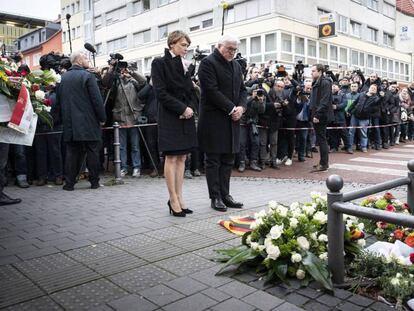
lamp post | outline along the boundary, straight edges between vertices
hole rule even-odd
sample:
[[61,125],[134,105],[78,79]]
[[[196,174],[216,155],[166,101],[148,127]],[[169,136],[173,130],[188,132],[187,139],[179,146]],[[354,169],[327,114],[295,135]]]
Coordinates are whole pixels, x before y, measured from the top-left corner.
[[225,13],[228,9],[229,8],[229,4],[227,2],[223,1],[222,0],[220,5],[222,8],[222,28],[221,35],[225,34],[224,33],[225,19]]
[[70,48],[70,53],[72,53],[72,49],[71,36],[70,21],[71,16],[68,12],[66,15],[66,18],[68,29],[69,42]]

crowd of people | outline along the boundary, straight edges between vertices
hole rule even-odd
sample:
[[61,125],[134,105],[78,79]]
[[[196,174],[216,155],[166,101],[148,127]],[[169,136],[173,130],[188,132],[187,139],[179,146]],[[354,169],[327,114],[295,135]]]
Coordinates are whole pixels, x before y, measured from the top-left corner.
[[[219,39],[216,50],[198,64],[184,60],[191,39],[182,32],[178,31],[170,34],[164,56],[154,60],[150,76],[144,77],[120,59],[119,54],[112,54],[107,66],[100,70],[90,68],[86,53],[76,52],[71,55],[71,64],[67,59],[55,68],[62,76],[61,83],[47,93],[52,103],[53,129],[39,120],[33,147],[10,145],[8,173],[14,175],[17,187],[26,188],[32,184],[42,186],[50,182],[63,186],[64,190],[73,191],[80,174],[88,174],[92,189],[99,188],[99,173],[106,169],[105,164],[113,160],[113,131],[100,129],[117,121],[120,125],[120,146],[121,176],[139,177],[144,167],[152,178],[164,173],[170,197],[168,204],[171,214],[182,217],[193,212],[185,207],[182,195],[183,178],[192,178],[206,173],[212,208],[225,211],[227,207],[242,207],[229,194],[230,171],[235,168],[240,172],[250,169],[256,171],[294,165],[294,156],[300,163],[311,157],[313,152],[320,152],[320,162],[313,167],[313,172],[328,170],[329,164],[328,153],[342,151],[351,154],[356,150],[367,152],[368,148],[381,149],[414,139],[414,82],[405,87],[372,73],[366,78],[360,70],[349,72],[341,70],[333,74],[326,66],[318,64],[311,67],[310,76],[305,76],[302,63],[298,63],[293,74],[288,74],[283,67],[273,63],[247,65],[234,59],[238,45],[238,39],[230,36]],[[0,205],[19,202],[1,194]],[[44,57],[41,69],[51,67]]]

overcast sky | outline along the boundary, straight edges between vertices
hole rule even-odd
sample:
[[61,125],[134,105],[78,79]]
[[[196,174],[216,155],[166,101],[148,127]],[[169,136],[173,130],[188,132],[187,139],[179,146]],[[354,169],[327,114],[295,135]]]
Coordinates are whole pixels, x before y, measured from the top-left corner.
[[60,11],[60,0],[2,0],[1,3],[0,11],[5,12],[26,16],[35,17],[48,20],[56,20]]

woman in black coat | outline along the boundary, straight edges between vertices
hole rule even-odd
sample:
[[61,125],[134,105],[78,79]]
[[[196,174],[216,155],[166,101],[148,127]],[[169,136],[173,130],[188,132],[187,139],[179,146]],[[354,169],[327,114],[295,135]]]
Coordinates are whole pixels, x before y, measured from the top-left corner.
[[181,31],[173,31],[168,37],[167,42],[168,46],[163,57],[157,58],[152,62],[151,74],[154,88],[159,103],[158,118],[158,138],[159,150],[164,153],[165,159],[164,173],[170,197],[168,204],[170,212],[175,216],[183,217],[188,214],[193,212],[189,209],[184,207],[184,203],[182,193],[182,189],[186,156],[197,146],[196,132],[194,116],[196,98],[189,68],[183,58],[187,52],[187,48],[191,43],[190,39],[187,34]]

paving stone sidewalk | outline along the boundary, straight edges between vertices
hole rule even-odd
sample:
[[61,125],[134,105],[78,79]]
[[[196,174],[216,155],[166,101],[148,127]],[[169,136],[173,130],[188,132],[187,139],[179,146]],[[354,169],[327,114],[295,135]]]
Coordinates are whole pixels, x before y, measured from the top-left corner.
[[[217,310],[301,310],[388,310],[388,306],[342,290],[337,290],[334,296],[327,295],[314,284],[303,289],[295,281],[289,286],[281,284],[266,285],[256,274],[249,272],[233,276],[214,276],[221,265],[211,260],[216,255],[214,250],[240,244],[240,239],[217,225],[218,220],[231,215],[246,215],[262,209],[270,199],[282,202],[307,201],[310,191],[326,191],[325,183],[300,180],[287,180],[240,178],[233,178],[231,184],[233,197],[245,203],[246,208],[242,210],[230,210],[224,214],[210,209],[205,178],[201,177],[185,182],[184,192],[187,205],[196,212],[184,218],[169,217],[167,205],[167,192],[164,179],[141,178],[137,179],[127,178],[124,185],[90,190],[87,182],[81,181],[74,192],[67,192],[56,186],[37,187],[33,186],[28,189],[6,188],[7,194],[24,199],[21,204],[0,208],[0,308],[10,310],[152,310],[180,311]],[[359,185],[345,185],[345,190],[354,189]],[[404,191],[399,189],[397,195],[403,197]]]

